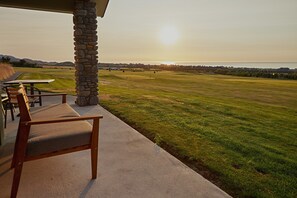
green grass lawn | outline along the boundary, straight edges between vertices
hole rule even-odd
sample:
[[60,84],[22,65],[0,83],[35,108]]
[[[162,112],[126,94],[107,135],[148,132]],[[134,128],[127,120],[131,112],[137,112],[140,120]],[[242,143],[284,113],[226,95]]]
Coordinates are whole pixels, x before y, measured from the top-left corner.
[[64,92],[70,94],[75,94],[75,84],[74,75],[75,71],[73,68],[72,70],[68,69],[60,69],[30,68],[22,68],[14,67],[15,71],[22,72],[22,75],[18,78],[21,79],[55,79],[55,81],[49,84],[42,84],[35,86],[37,87],[44,91],[53,92]]
[[[297,81],[264,79],[260,78],[247,78],[217,75],[203,75],[179,72],[162,71],[155,74],[151,72],[140,72],[100,71],[99,79],[100,103],[102,105],[153,140],[170,151],[232,195],[240,197],[297,197],[297,85]],[[74,70],[58,69],[16,69],[25,72],[21,78],[56,78],[55,82],[39,88],[49,91],[74,93],[75,89],[74,76]]]

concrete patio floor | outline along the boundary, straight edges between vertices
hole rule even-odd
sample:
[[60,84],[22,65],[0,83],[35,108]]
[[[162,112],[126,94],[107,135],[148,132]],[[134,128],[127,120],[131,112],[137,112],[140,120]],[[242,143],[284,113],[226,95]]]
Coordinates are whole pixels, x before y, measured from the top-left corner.
[[[98,105],[97,106],[79,107],[75,105],[73,96],[68,96],[67,101],[74,109],[82,115],[95,114],[100,114],[104,116],[100,123],[99,157],[98,166],[98,178],[95,180],[91,180],[90,150],[27,162],[24,165],[19,189],[18,193],[18,197],[32,198],[49,197],[63,197],[67,198],[84,197],[119,197],[124,198],[139,197],[143,198],[150,197],[154,198],[179,197],[230,197],[230,196],[198,174],[135,130],[107,111]],[[5,130],[5,145],[0,148],[0,198],[9,197],[12,183],[13,171],[9,169],[11,161],[16,132],[18,123],[18,117],[13,123],[8,115],[8,124]],[[43,105],[61,102],[60,97],[47,97]]]

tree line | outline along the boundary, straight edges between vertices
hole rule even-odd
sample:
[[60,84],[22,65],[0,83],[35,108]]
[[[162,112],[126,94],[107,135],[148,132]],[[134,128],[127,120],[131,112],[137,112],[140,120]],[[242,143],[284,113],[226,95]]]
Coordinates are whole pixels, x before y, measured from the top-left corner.
[[196,73],[214,74],[229,75],[247,77],[260,77],[264,78],[283,79],[288,79],[297,80],[297,69],[293,69],[282,67],[284,68],[241,68],[221,66],[195,66],[173,65],[158,65],[140,64],[142,63],[136,64],[124,64],[104,63],[100,63],[98,67],[105,68],[142,68],[145,70],[161,70],[176,71]]
[[34,68],[38,67],[36,63],[31,63],[27,61],[24,59],[22,59],[18,61],[10,61],[12,60],[8,57],[3,56],[0,60],[1,63],[8,63],[12,65],[14,67],[29,67]]

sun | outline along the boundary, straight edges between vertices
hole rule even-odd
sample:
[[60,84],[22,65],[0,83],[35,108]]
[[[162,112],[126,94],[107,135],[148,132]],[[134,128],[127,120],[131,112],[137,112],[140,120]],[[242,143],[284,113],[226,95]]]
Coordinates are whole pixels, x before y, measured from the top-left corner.
[[176,43],[179,37],[179,33],[177,29],[175,28],[177,27],[171,26],[165,26],[167,27],[163,27],[160,31],[159,37],[162,43],[166,45],[172,45]]

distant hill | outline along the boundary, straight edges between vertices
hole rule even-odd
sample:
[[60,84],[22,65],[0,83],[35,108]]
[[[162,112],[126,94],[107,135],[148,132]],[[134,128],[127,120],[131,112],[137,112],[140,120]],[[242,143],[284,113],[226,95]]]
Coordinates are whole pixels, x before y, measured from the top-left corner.
[[10,62],[20,62],[20,60],[24,60],[28,63],[33,64],[35,64],[39,66],[45,66],[43,65],[54,66],[74,66],[74,63],[70,61],[60,62],[50,62],[38,60],[34,60],[27,58],[18,58],[10,55],[6,55],[0,54],[0,59],[2,59],[2,57],[8,57],[10,60]]

